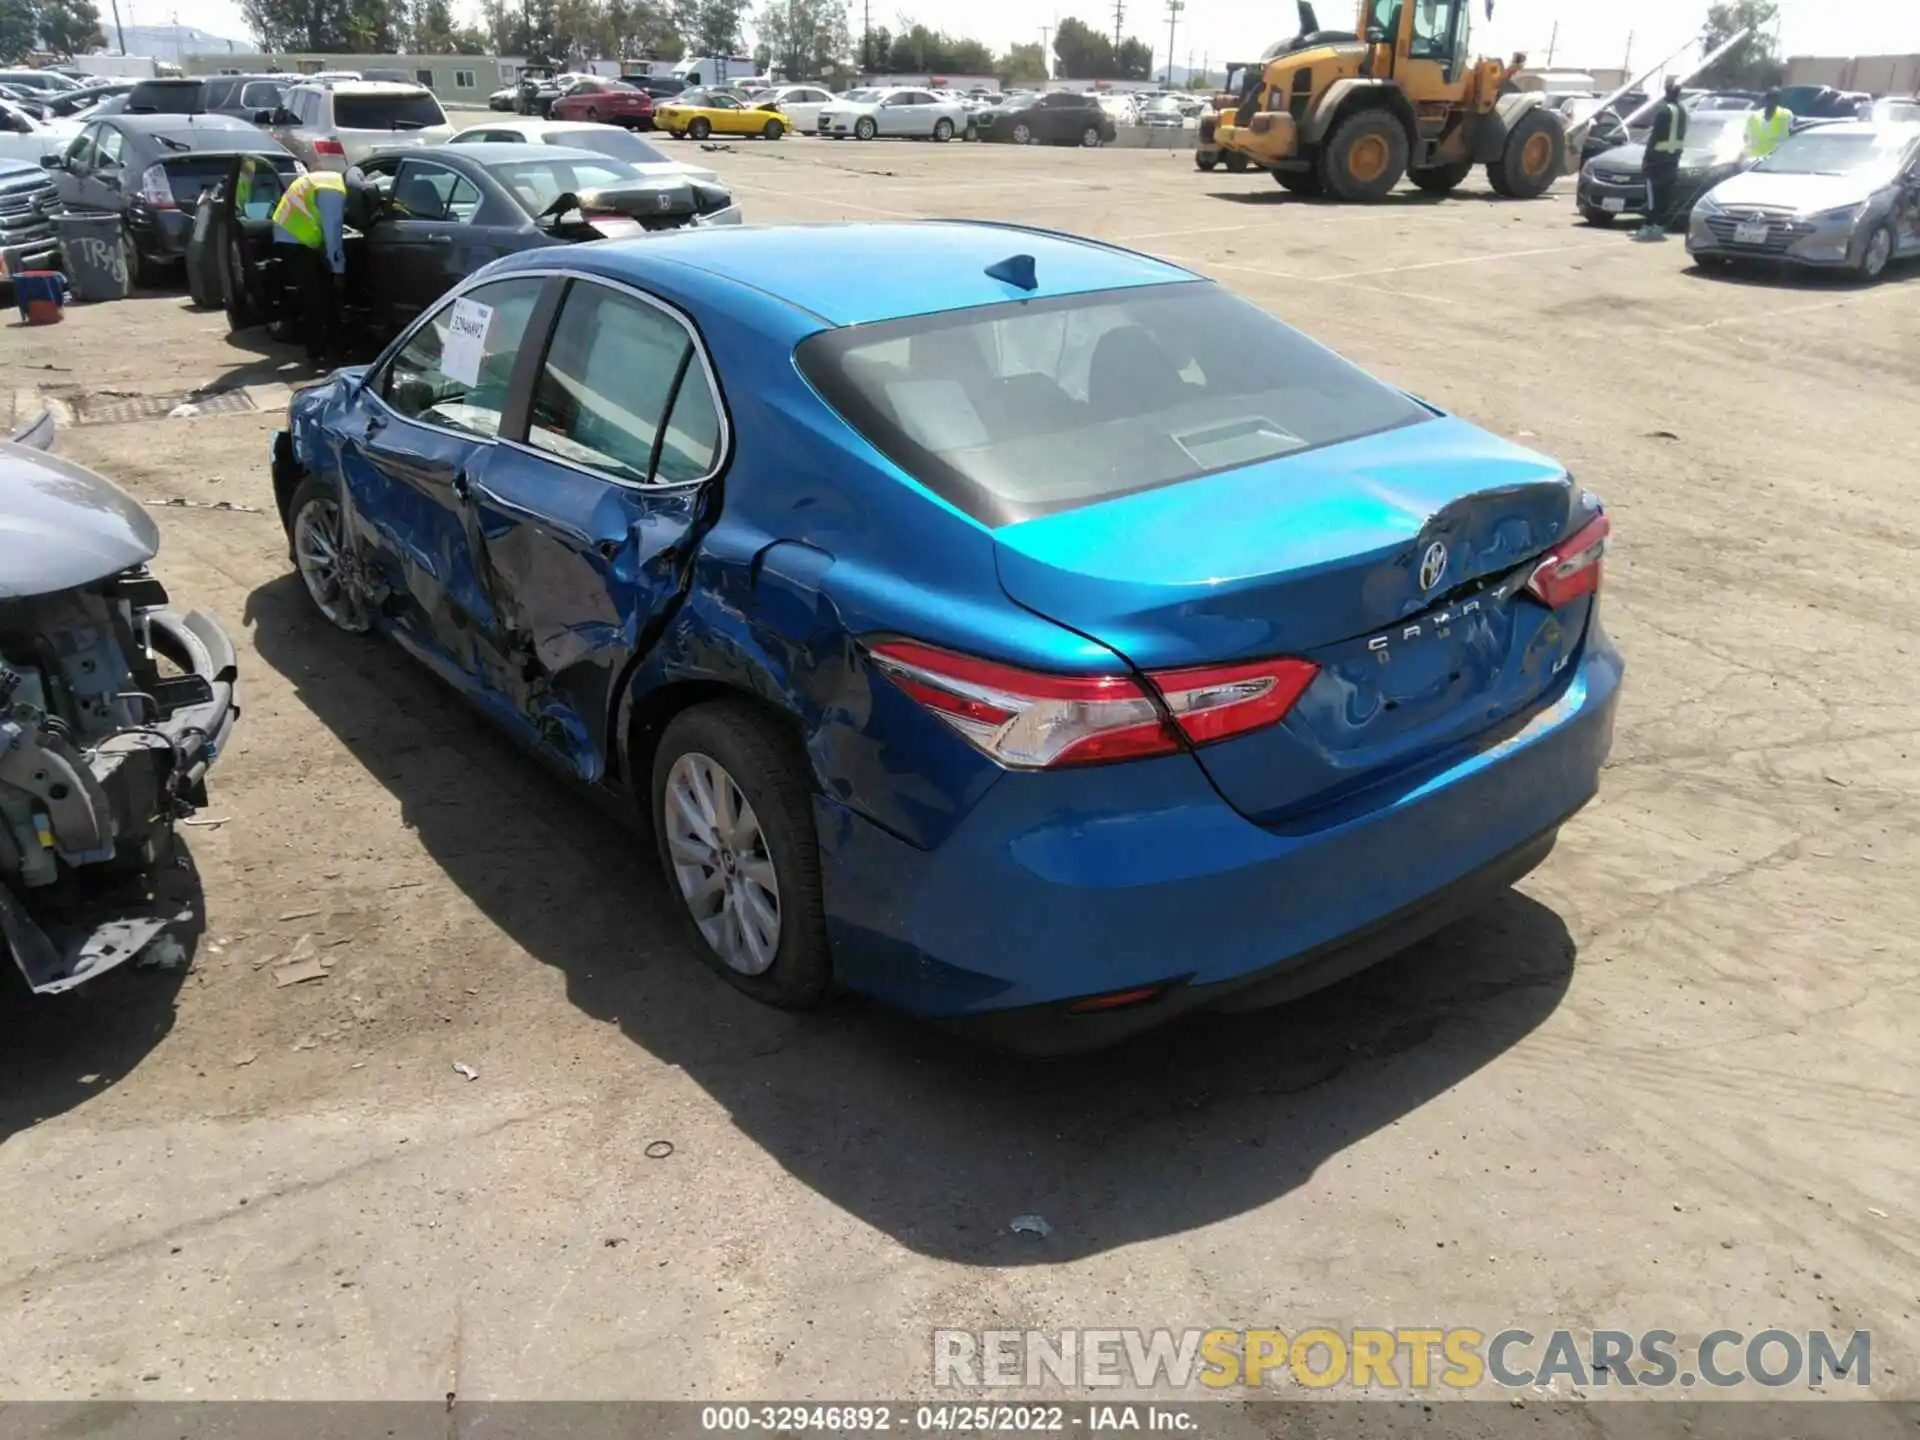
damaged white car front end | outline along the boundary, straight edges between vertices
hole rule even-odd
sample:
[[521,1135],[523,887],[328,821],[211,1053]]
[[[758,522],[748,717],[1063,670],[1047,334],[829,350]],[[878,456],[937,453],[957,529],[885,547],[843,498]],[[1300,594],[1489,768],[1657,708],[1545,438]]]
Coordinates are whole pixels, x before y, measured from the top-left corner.
[[235,649],[218,622],[199,612],[177,613],[146,565],[158,551],[158,530],[141,505],[100,475],[45,452],[53,427],[42,423],[13,442],[0,441],[0,934],[33,992],[49,995],[72,988],[140,954],[166,927],[193,921],[193,898],[181,894],[173,824],[206,802],[205,775],[226,744],[238,714]]

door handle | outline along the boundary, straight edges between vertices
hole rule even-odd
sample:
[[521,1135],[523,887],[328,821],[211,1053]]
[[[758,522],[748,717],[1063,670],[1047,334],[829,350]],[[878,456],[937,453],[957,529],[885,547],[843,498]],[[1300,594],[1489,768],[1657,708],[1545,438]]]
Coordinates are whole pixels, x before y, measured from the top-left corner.
[[425,237],[426,242],[432,244],[451,244],[453,240],[452,234],[442,233],[432,233]]
[[453,494],[462,501],[469,500],[472,494],[472,486],[465,470],[455,472],[451,479],[450,486]]
[[386,426],[387,422],[383,415],[376,413],[369,416],[365,424],[363,434],[366,439],[371,440]]

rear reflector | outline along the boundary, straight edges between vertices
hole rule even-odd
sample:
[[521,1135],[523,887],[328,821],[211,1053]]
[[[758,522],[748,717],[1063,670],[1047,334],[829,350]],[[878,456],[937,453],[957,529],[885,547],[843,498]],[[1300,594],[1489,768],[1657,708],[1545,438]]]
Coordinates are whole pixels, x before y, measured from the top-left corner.
[[1082,1014],[1103,1012],[1139,1004],[1153,999],[1162,993],[1164,986],[1151,985],[1102,995],[1084,998],[1070,1003],[1067,1007],[1070,1013]]
[[1602,577],[1602,564],[1611,527],[1607,516],[1602,513],[1551,550],[1537,563],[1525,586],[1526,590],[1551,608],[1558,608],[1577,598],[1598,592]]
[[1182,736],[1193,745],[1212,743],[1275,723],[1286,715],[1318,670],[1311,662],[1288,658],[1155,672],[1147,676],[1161,703],[1131,675],[1065,676],[1034,672],[909,641],[888,641],[872,647],[874,661],[893,683],[996,761],[1011,768],[1046,768],[1117,761],[1178,752]]
[[344,144],[338,140],[322,138],[314,141],[314,149],[317,155],[332,155],[345,157]]

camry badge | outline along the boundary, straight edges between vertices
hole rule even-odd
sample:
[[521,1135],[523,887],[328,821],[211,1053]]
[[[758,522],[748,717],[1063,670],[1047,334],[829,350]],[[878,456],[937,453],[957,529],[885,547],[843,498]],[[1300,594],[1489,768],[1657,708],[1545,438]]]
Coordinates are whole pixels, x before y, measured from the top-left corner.
[[1419,587],[1424,592],[1432,589],[1439,583],[1446,569],[1448,554],[1446,547],[1443,543],[1436,541],[1427,547],[1422,557],[1419,572]]

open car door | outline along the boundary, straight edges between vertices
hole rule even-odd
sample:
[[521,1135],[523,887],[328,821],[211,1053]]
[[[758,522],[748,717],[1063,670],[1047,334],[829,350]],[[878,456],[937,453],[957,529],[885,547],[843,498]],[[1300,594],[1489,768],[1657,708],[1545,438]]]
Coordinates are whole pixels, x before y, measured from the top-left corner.
[[280,320],[284,306],[272,239],[272,214],[290,176],[282,173],[269,156],[236,156],[213,197],[209,242],[214,251],[224,305],[232,331]]

